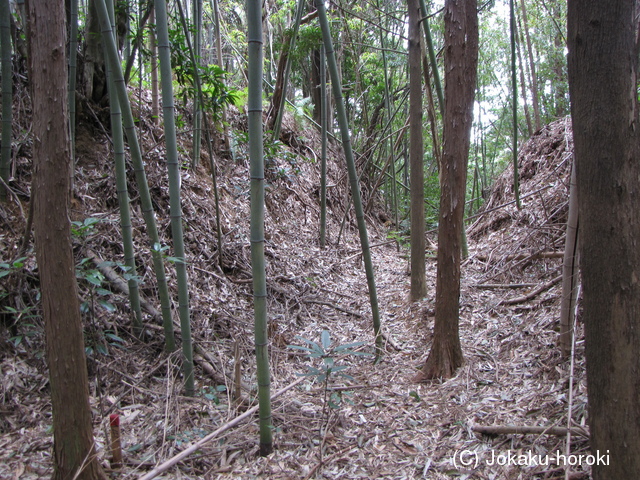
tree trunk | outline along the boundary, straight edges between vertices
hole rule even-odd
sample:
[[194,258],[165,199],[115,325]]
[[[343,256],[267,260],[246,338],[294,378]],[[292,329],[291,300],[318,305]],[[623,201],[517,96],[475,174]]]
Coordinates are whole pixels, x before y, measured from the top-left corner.
[[9,182],[10,173],[11,151],[12,125],[12,101],[13,97],[12,92],[12,68],[11,57],[12,59],[10,20],[11,14],[9,2],[3,2],[0,6],[0,36],[2,91],[2,133],[0,153],[0,176],[4,182],[0,187],[0,197],[3,201],[7,199],[7,193],[5,189],[5,183]]
[[596,0],[568,0],[568,67],[579,198],[581,264],[583,288],[583,314],[585,332],[591,452],[610,455],[608,465],[593,465],[592,472],[594,480],[640,478],[640,375],[640,331],[638,317],[640,309],[640,250],[636,244],[640,235],[640,192],[638,186],[640,171],[638,134],[637,67],[638,57],[635,40],[635,0],[614,0],[607,2]]
[[65,44],[65,18],[64,3],[32,0],[27,5],[30,28],[30,76],[33,104],[33,183],[32,190],[35,194],[34,220],[36,255],[39,271],[46,339],[46,354],[49,370],[53,417],[54,445],[54,479],[90,479],[105,478],[95,455],[83,335],[71,240],[69,216],[70,146],[68,130],[67,71]]
[[527,126],[527,131],[528,137],[531,137],[534,133],[532,121],[527,98],[527,89],[525,72],[526,68],[523,58],[522,51],[522,46],[524,43],[524,36],[522,32],[522,25],[520,19],[518,19],[518,31],[519,35],[517,39],[516,44],[519,67],[519,72],[521,87],[521,91],[523,102],[524,113]]
[[574,314],[577,297],[577,293],[579,258],[579,252],[577,248],[578,230],[579,221],[578,214],[578,196],[576,178],[576,166],[574,161],[571,169],[569,203],[569,207],[565,238],[565,245],[563,261],[562,295],[561,300],[560,329],[558,342],[564,358],[569,356],[573,335]]
[[462,363],[463,357],[459,337],[460,262],[467,166],[477,72],[478,48],[478,21],[476,0],[447,0],[445,4],[445,101],[443,163],[440,175],[441,185],[438,242],[435,317],[433,345],[424,367],[415,377],[413,381],[425,381],[431,379],[451,376]]
[[313,119],[316,123],[320,124],[322,120],[321,117],[321,94],[319,84],[320,86],[320,66],[321,58],[320,49],[315,49],[310,53],[311,73],[310,79],[311,81],[311,99],[314,107],[313,112]]
[[[557,117],[564,117],[567,113],[566,88],[567,90],[565,66],[565,57],[563,50],[566,42],[561,30],[557,30],[554,39],[553,69],[552,84],[552,90],[554,94],[554,115]],[[561,18],[561,8],[559,2],[552,2],[553,14],[555,18]]]
[[421,62],[420,27],[420,8],[417,0],[408,0],[409,36],[409,54],[408,58],[410,99],[409,113],[410,125],[410,145],[409,150],[410,172],[410,207],[411,229],[411,258],[410,297],[411,301],[416,301],[426,296],[427,292],[425,265],[425,229],[424,206],[424,183],[422,111],[422,85]]
[[86,29],[85,40],[86,43],[84,61],[84,73],[83,77],[84,81],[85,97],[90,101],[99,103],[106,98],[107,89],[105,59],[104,56],[99,19],[97,15],[95,4],[95,0],[89,0],[88,12],[85,29]]
[[527,57],[529,64],[529,73],[531,77],[530,85],[532,98],[532,105],[534,113],[534,120],[535,130],[538,131],[541,127],[541,118],[540,114],[538,90],[537,79],[532,43],[529,32],[528,20],[525,0],[521,0],[522,19],[524,27],[524,31],[527,47]]
[[[157,43],[155,29],[151,29],[149,36],[150,64],[151,92],[151,104],[153,120],[156,125],[159,125],[160,121],[159,92],[158,69],[158,58]],[[151,7],[150,23],[155,25],[155,8]]]

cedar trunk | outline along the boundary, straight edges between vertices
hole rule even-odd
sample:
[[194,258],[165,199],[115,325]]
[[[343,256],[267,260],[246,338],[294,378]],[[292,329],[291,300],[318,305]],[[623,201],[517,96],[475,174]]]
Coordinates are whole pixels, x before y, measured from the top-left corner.
[[83,335],[71,240],[69,216],[70,146],[68,127],[67,78],[64,29],[65,23],[64,3],[32,0],[28,4],[28,16],[30,27],[30,74],[33,104],[33,174],[35,247],[40,279],[46,340],[46,356],[49,369],[53,416],[54,446],[54,479],[90,479],[105,478],[95,456]]
[[424,185],[422,109],[422,86],[420,32],[420,8],[417,0],[408,0],[409,36],[409,45],[408,59],[410,90],[410,104],[409,108],[410,130],[410,145],[409,149],[410,167],[410,202],[411,224],[411,278],[410,297],[411,301],[417,301],[427,295],[425,260],[425,229],[424,206]]
[[590,435],[592,453],[610,454],[609,465],[593,465],[593,479],[623,479],[640,478],[640,323],[640,250],[637,244],[640,233],[638,214],[640,210],[640,167],[638,135],[637,66],[638,58],[634,20],[636,16],[635,0],[615,0],[604,2],[597,0],[569,0],[568,5],[568,57],[571,109],[574,137],[580,223],[581,268],[583,283],[583,317],[585,329]]
[[441,187],[439,219],[434,340],[430,353],[423,368],[415,377],[414,381],[424,381],[435,378],[450,377],[462,363],[463,358],[459,337],[460,261],[467,164],[470,141],[477,70],[478,48],[478,30],[477,1],[447,0],[445,6],[445,98],[443,159],[440,176]]

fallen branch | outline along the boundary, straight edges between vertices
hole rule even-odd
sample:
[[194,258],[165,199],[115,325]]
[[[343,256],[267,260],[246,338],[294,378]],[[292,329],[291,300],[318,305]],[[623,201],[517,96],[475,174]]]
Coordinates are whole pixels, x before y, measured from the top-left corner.
[[309,303],[327,306],[331,307],[337,310],[348,314],[354,316],[358,317],[362,317],[362,314],[352,311],[331,303],[318,300],[301,298],[302,303]]
[[[128,296],[129,294],[129,290],[128,283],[111,267],[105,264],[103,260],[95,253],[91,250],[87,250],[87,255],[114,288],[120,292]],[[160,324],[162,324],[162,314],[147,300],[140,295],[140,302],[141,308],[151,315]]]
[[571,428],[551,426],[553,427],[527,426],[506,425],[502,426],[498,425],[491,426],[473,425],[472,430],[476,432],[491,435],[525,434],[533,434],[540,435],[545,434],[564,437],[569,431],[573,435],[577,435],[589,438],[589,432],[586,428],[576,427]]
[[[475,219],[483,216],[487,214],[505,207],[512,204],[516,203],[516,200],[513,200],[497,206],[486,210],[465,218],[464,221],[474,220]],[[541,192],[551,187],[551,185],[547,185],[535,191],[521,197],[519,198],[522,200],[529,197]],[[472,225],[471,228],[472,228],[476,225]]]
[[506,300],[503,300],[498,303],[498,305],[511,305],[525,302],[535,297],[542,292],[548,289],[557,283],[559,283],[562,278],[562,274],[553,279],[528,293],[528,294],[518,297]]
[[515,283],[511,284],[477,284],[473,286],[480,289],[490,289],[511,288],[521,288],[534,287],[538,284],[526,283]]
[[[200,440],[194,443],[186,449],[155,468],[151,471],[137,480],[150,480],[169,469],[195,452],[207,443],[214,439],[222,433],[234,427],[258,411],[258,404],[237,417],[223,425],[216,430]],[[303,381],[305,377],[300,378],[278,391],[271,396],[272,401]]]
[[[546,259],[563,258],[565,252],[551,251],[542,251],[531,254],[515,254],[502,257],[496,260],[504,261],[521,260],[530,260],[542,258],[542,259]],[[490,256],[483,255],[479,255],[474,258],[480,261],[486,262],[491,260]]]

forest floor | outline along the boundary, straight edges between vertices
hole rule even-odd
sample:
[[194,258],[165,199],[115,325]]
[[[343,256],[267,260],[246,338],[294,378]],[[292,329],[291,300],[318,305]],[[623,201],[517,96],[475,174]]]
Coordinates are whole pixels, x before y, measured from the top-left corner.
[[[326,383],[299,375],[320,364],[289,345],[308,346],[308,341],[319,343],[322,331],[328,330],[333,346],[362,342],[357,351],[372,352],[373,329],[366,282],[354,220],[349,213],[342,238],[337,242],[347,191],[346,174],[336,146],[329,167],[329,244],[324,250],[318,246],[318,140],[314,134],[304,138],[291,122],[284,130],[285,144],[273,146],[267,163],[266,236],[272,393],[300,381],[273,401],[274,453],[259,457],[257,413],[219,434],[157,478],[195,479],[250,478],[286,479],[323,478],[531,479],[590,478],[587,464],[572,466],[567,477],[560,454],[586,455],[586,381],[581,327],[577,333],[573,359],[563,359],[557,346],[561,266],[571,158],[570,127],[564,119],[544,128],[521,150],[522,210],[514,208],[508,171],[498,179],[482,215],[468,228],[469,254],[462,267],[460,333],[465,362],[453,378],[423,385],[411,381],[426,359],[432,340],[435,287],[435,236],[431,235],[427,257],[428,299],[409,303],[408,250],[391,237],[386,214],[375,206],[367,217],[385,345],[381,362],[374,364],[371,356],[333,355],[351,378],[332,375]],[[209,169],[183,171],[183,205],[189,268],[193,340],[196,347],[196,396],[183,396],[180,352],[165,354],[161,326],[147,310],[143,342],[131,335],[127,298],[105,279],[103,284],[114,292],[102,297],[82,277],[97,270],[92,260],[85,261],[80,280],[81,295],[88,303],[85,326],[97,452],[111,478],[137,479],[256,405],[250,257],[248,235],[248,181],[246,153],[239,148],[236,161],[217,159],[224,252],[219,255],[216,238],[216,217]],[[30,252],[21,273],[4,278],[4,305],[23,305],[18,324],[0,330],[0,479],[34,479],[52,475],[52,431],[42,324],[37,304],[37,268]],[[114,180],[108,158],[109,144],[97,132],[79,133],[74,222],[94,217],[100,220],[76,235],[74,247],[78,259],[122,260]],[[15,186],[19,201],[0,207],[2,261],[13,260],[26,220],[30,160],[27,154],[18,163]],[[163,238],[169,244],[168,195],[159,126],[142,124],[149,180]],[[143,296],[153,304],[157,303],[142,221],[134,220]],[[109,463],[109,414],[120,413],[125,465],[112,470]],[[543,431],[483,434],[482,427],[542,427]],[[572,426],[570,439],[549,428]],[[171,289],[175,293],[175,274],[167,263]],[[136,201],[136,186],[130,180],[131,197]],[[100,309],[97,297],[108,302]]]

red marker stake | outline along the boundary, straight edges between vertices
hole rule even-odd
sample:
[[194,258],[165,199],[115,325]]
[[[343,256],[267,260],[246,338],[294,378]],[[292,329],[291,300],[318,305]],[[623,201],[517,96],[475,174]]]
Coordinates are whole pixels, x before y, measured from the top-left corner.
[[111,414],[109,418],[110,422],[111,438],[111,450],[112,454],[111,467],[115,469],[116,468],[120,468],[122,465],[122,456],[120,430],[120,419],[118,414]]

